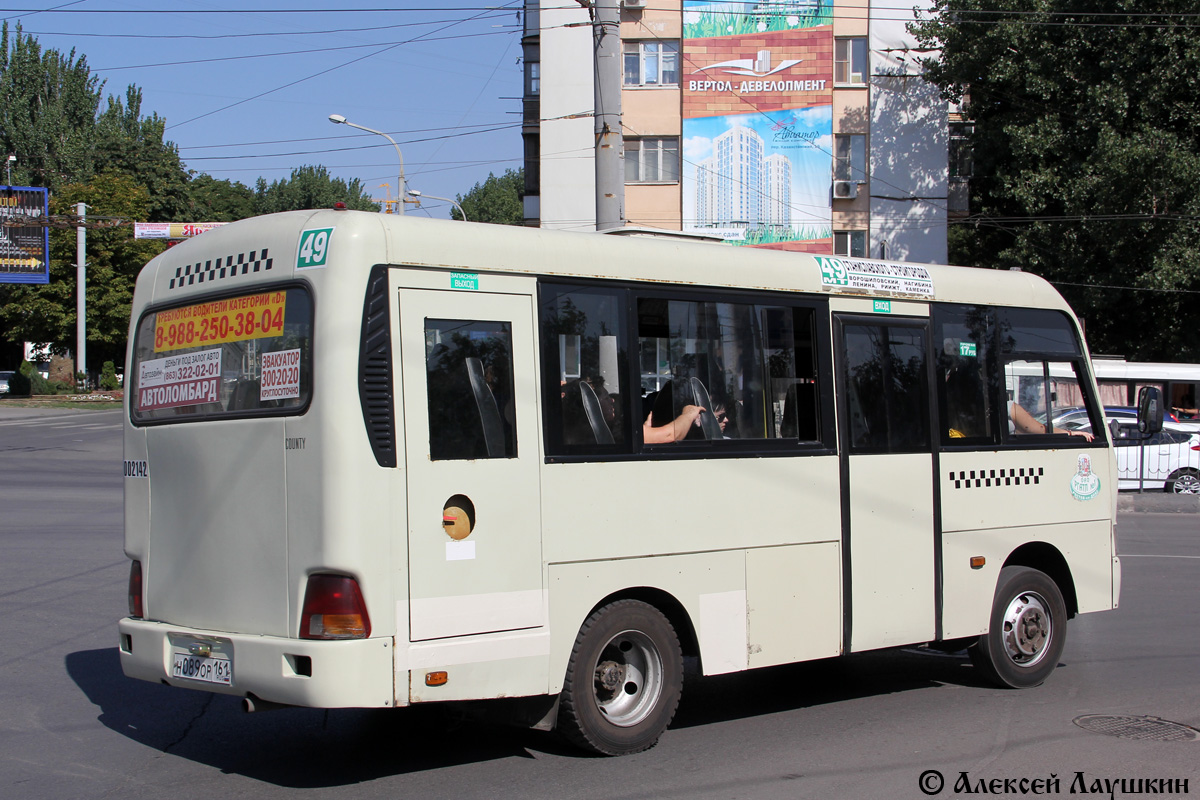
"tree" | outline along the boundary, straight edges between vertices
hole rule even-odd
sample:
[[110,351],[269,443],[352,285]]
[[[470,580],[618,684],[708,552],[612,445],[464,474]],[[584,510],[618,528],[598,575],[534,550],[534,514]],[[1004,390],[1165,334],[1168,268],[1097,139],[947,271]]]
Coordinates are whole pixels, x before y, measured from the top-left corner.
[[[492,174],[482,183],[478,183],[464,195],[455,196],[470,221],[512,225],[522,225],[524,221],[523,201],[524,191],[524,180],[523,169],[509,169],[499,178]],[[455,208],[451,213],[453,219],[461,219],[461,216]]]
[[200,174],[192,179],[189,185],[190,208],[187,217],[193,221],[229,222],[253,216],[255,212],[255,192],[239,182],[216,179],[206,174]]
[[23,34],[19,24],[11,36],[8,24],[4,22],[0,28],[0,154],[14,153],[18,156],[14,172],[14,184],[53,188],[91,173],[93,163],[93,126],[104,83],[92,74],[83,55],[76,59],[74,49],[66,56],[55,50],[43,51],[35,38]]
[[964,114],[974,122],[970,219],[951,236],[951,260],[982,266],[1025,269],[1053,281],[1086,323],[1092,352],[1122,353],[1137,359],[1200,361],[1200,196],[1200,43],[1186,14],[1194,13],[1194,4],[1170,0],[1123,0],[1111,8],[1130,16],[1084,13],[1070,0],[935,0],[933,20],[912,26],[924,46],[941,50],[941,58],[928,64],[927,76],[951,99],[964,100]]
[[255,214],[265,214],[293,210],[320,208],[331,208],[337,202],[344,202],[347,208],[354,210],[379,211],[379,204],[365,195],[364,188],[357,178],[349,182],[331,177],[324,166],[303,166],[294,170],[289,178],[275,181],[268,185],[262,177],[257,182],[254,201]]
[[150,204],[145,221],[159,222],[189,221],[190,205],[188,179],[174,143],[164,140],[165,120],[156,114],[146,117],[141,116],[142,92],[137,86],[127,87],[125,101],[112,97],[108,98],[108,106],[96,121],[95,154],[97,168],[132,176],[149,192]]

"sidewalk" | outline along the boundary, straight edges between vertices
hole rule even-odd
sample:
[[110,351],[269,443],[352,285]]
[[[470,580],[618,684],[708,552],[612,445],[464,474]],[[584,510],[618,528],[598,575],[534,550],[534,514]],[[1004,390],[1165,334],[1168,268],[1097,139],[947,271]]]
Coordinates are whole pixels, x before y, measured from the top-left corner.
[[90,408],[82,404],[77,407],[66,407],[44,406],[34,407],[10,405],[6,403],[0,403],[0,421],[7,420],[17,420],[53,416],[68,416],[109,411],[117,411],[121,409],[101,408]]
[[1178,494],[1164,492],[1160,488],[1141,493],[1126,491],[1119,493],[1117,507],[1119,512],[1178,513],[1200,513],[1200,495]]

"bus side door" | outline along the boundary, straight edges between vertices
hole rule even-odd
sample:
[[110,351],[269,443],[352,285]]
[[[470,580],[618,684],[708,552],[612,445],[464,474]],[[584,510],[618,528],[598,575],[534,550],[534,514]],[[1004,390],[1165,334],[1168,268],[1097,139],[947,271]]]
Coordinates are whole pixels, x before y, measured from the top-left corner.
[[937,587],[934,476],[932,456],[928,322],[921,319],[838,315],[837,324],[838,413],[843,495],[844,641],[848,652],[930,641],[936,637]]
[[408,518],[410,641],[420,641],[455,636],[539,627],[544,624],[540,522],[538,414],[535,368],[534,303],[531,296],[400,288],[399,299]]

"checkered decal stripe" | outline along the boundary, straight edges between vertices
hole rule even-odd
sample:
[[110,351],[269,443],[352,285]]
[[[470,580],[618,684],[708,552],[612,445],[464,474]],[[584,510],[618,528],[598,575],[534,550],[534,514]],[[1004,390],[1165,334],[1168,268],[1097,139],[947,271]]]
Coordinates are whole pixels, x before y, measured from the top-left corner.
[[958,471],[950,471],[949,480],[953,482],[955,489],[962,489],[1021,485],[1040,484],[1040,480],[1044,473],[1044,468],[1022,468]]
[[237,276],[272,270],[273,259],[268,256],[268,249],[264,248],[260,251],[252,251],[187,265],[177,268],[174,276],[169,283],[169,289],[216,281]]

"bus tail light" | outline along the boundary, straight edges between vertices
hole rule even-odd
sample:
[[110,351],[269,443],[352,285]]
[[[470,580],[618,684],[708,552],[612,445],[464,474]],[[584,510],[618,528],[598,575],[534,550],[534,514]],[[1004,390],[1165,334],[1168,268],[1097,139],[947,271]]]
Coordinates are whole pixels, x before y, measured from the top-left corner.
[[134,559],[131,563],[128,586],[128,608],[130,617],[139,619],[144,617],[143,596],[143,583],[141,562]]
[[351,577],[326,574],[318,574],[309,576],[304,599],[300,630],[301,639],[359,639],[369,637],[371,628],[365,604],[357,581]]

